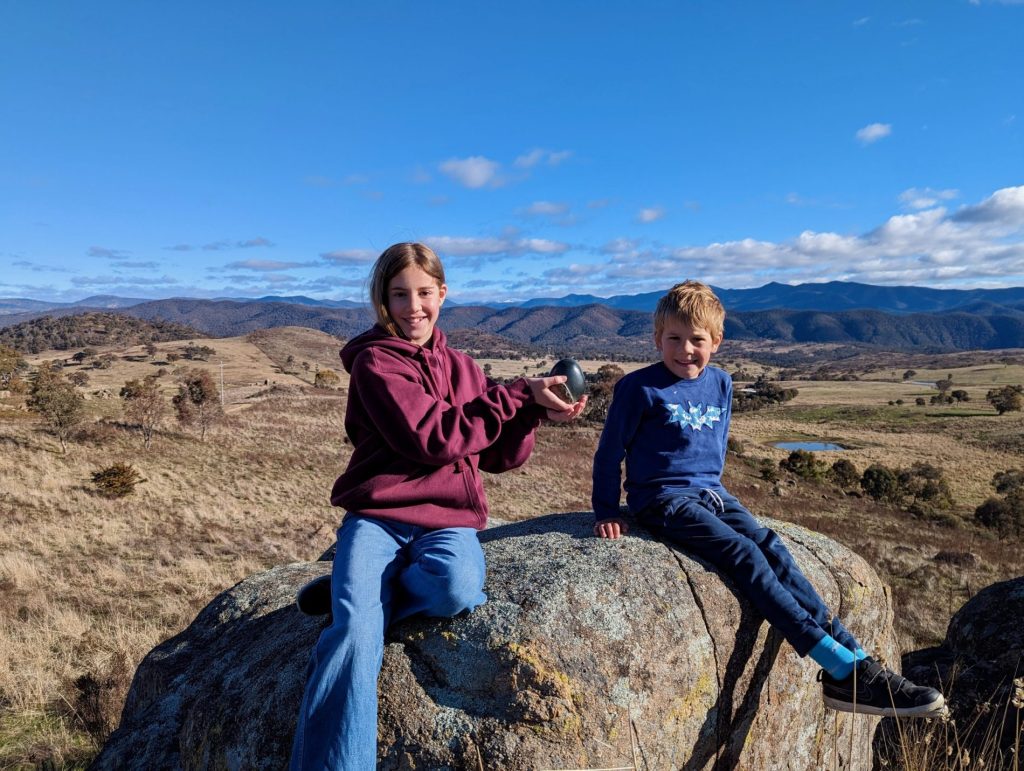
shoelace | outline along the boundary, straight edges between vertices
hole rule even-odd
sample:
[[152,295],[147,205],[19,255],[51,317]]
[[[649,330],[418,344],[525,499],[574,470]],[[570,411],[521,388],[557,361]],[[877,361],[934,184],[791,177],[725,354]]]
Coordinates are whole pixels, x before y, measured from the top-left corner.
[[867,681],[869,685],[874,683],[877,679],[882,678],[888,686],[891,692],[898,692],[909,682],[906,678],[876,662],[872,661],[868,666],[868,673],[871,675]]

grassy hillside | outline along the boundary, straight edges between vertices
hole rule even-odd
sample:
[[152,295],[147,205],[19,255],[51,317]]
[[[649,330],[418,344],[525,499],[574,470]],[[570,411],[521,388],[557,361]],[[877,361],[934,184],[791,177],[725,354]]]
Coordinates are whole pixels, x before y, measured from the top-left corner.
[[[88,369],[88,423],[71,442],[66,454],[15,395],[0,399],[0,588],[0,767],[81,767],[116,721],[134,666],[154,645],[181,630],[219,592],[252,573],[286,562],[314,559],[331,544],[340,513],[327,504],[328,490],[349,457],[342,426],[346,390],[318,390],[310,387],[317,367],[339,370],[337,339],[315,330],[286,328],[233,338],[192,341],[216,350],[206,362],[166,361],[186,343],[160,343],[153,358],[136,346],[105,349],[115,356],[109,369]],[[965,409],[890,407],[887,401],[926,389],[892,381],[794,382],[801,392],[794,401],[768,411],[737,415],[732,432],[746,445],[742,456],[730,456],[725,483],[756,512],[801,523],[844,542],[866,557],[894,588],[898,629],[905,650],[938,642],[953,611],[982,586],[1023,572],[1019,543],[999,542],[967,521],[954,530],[825,486],[786,477],[776,486],[761,480],[758,463],[786,457],[769,443],[797,437],[829,438],[856,447],[846,454],[860,468],[877,461],[899,465],[922,458],[947,468],[959,513],[966,517],[986,494],[993,472],[1020,465],[1021,448],[1009,449],[1024,432],[1024,417],[1017,413],[998,417],[982,403]],[[485,479],[493,516],[514,520],[551,512],[589,510],[590,463],[601,427],[583,422],[569,427],[542,426],[535,454],[523,469]],[[226,385],[227,419],[201,442],[196,434],[167,421],[146,451],[137,432],[124,421],[117,393],[123,382],[165,368],[162,386],[168,398],[175,389],[173,369],[179,365],[206,367]],[[98,496],[89,480],[94,470],[117,462],[132,463],[145,480],[130,497],[113,501]],[[483,359],[497,378],[548,371],[550,359]],[[983,369],[976,363],[979,391],[997,378],[1019,383],[1017,369]],[[35,364],[67,354],[50,350],[28,358]],[[942,552],[975,555],[955,565]],[[754,366],[738,355],[729,366]],[[585,370],[595,372],[601,361],[584,361]]]

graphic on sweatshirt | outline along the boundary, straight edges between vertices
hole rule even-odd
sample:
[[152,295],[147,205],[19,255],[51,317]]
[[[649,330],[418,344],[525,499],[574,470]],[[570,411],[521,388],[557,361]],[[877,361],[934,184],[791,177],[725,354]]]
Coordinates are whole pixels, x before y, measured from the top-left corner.
[[694,405],[688,401],[688,408],[678,404],[666,403],[669,414],[669,423],[679,423],[683,426],[688,426],[695,431],[699,431],[706,426],[713,430],[713,423],[721,421],[722,407],[705,406],[701,403]]

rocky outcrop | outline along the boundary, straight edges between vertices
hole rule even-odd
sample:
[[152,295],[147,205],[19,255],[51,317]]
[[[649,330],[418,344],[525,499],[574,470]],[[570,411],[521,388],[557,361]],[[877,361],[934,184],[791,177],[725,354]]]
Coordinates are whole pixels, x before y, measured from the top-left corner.
[[[390,630],[380,682],[380,769],[677,769],[870,768],[874,719],[824,712],[813,663],[801,659],[706,565],[638,530],[615,542],[590,537],[592,514],[552,515],[497,527],[480,534],[488,560],[487,604],[456,620],[410,620]],[[283,566],[245,580],[211,602],[185,631],[154,649],[138,668],[119,727],[98,757],[95,768],[278,769],[286,765],[309,653],[325,621],[299,614],[293,603],[296,587],[329,569],[325,562]],[[873,571],[856,555],[821,536],[792,525],[773,522],[812,582],[866,645],[893,660],[896,656],[889,595]]]
[[[916,682],[942,689],[957,727],[957,745],[973,752],[974,756],[994,759],[995,745],[999,746],[1004,761],[1009,765],[1016,734],[1022,729],[1021,714],[1013,707],[1015,678],[1024,678],[1024,576],[985,587],[955,613],[949,624],[945,641],[941,646],[913,652],[903,658],[904,672]],[[884,754],[887,739],[899,729],[885,721],[887,731],[881,731],[876,743]],[[1016,737],[1017,743],[1024,741],[1024,737]]]

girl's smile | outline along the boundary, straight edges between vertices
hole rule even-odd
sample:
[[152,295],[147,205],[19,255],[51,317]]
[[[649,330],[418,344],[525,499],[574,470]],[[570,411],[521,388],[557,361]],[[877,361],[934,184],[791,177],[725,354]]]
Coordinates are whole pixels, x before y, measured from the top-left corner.
[[422,346],[430,342],[447,289],[446,284],[441,284],[417,265],[410,265],[394,276],[388,284],[387,297],[388,311],[404,337],[416,344]]

